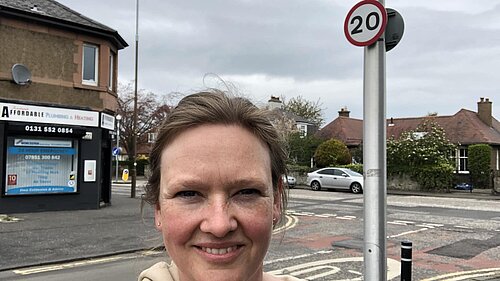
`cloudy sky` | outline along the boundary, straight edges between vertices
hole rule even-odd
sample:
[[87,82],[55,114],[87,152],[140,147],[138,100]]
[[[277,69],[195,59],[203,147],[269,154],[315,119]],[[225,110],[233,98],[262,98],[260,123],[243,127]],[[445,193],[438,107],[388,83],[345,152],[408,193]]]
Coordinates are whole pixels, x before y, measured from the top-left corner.
[[[207,74],[214,73],[257,103],[265,103],[272,94],[289,98],[300,95],[311,101],[320,100],[324,109],[324,118],[327,123],[337,117],[339,108],[346,106],[351,112],[351,117],[363,118],[363,48],[351,45],[344,36],[343,24],[348,11],[359,1],[353,0],[187,0],[178,1],[157,0],[139,0],[139,88],[161,93],[180,92],[187,94],[206,87],[221,87],[218,80]],[[464,108],[476,111],[479,97],[489,97],[493,102],[493,114],[498,120],[500,113],[500,0],[418,0],[386,0],[384,6],[396,9],[404,17],[405,29],[401,42],[386,55],[387,117],[414,117],[436,112],[440,115],[451,115]],[[126,83],[134,80],[135,28],[136,0],[58,0],[63,4],[118,31],[130,46],[119,53],[119,80]]]

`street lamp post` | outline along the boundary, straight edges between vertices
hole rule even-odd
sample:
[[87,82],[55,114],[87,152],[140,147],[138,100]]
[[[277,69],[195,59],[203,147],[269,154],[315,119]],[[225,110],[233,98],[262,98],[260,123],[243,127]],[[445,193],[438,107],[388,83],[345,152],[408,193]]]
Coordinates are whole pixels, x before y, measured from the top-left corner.
[[136,0],[136,25],[135,48],[135,76],[134,101],[133,124],[133,135],[132,154],[133,160],[132,174],[131,193],[131,198],[135,198],[136,192],[137,162],[136,164],[137,150],[137,100],[138,78],[138,52],[139,36],[138,31],[139,9],[139,0]]
[[115,182],[118,182],[119,164],[119,160],[118,158],[120,151],[119,140],[120,142],[120,121],[122,117],[119,114],[115,116],[117,123],[117,133],[116,148],[117,148],[119,152],[115,155],[116,165],[116,171],[115,178]]

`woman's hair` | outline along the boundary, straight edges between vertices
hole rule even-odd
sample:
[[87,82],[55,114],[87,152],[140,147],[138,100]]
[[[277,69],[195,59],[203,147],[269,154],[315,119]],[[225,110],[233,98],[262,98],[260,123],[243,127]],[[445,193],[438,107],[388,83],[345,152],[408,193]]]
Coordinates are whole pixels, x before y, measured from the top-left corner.
[[238,125],[248,130],[265,144],[268,148],[271,161],[271,169],[273,192],[280,198],[281,214],[281,220],[284,216],[287,200],[286,182],[283,182],[282,175],[286,175],[286,155],[278,133],[271,123],[266,111],[258,108],[247,99],[239,97],[231,97],[219,90],[211,90],[193,94],[185,97],[179,103],[170,113],[159,129],[158,136],[150,155],[150,165],[151,175],[145,188],[146,193],[143,198],[149,204],[157,206],[159,202],[159,197],[161,173],[161,158],[163,150],[178,136],[183,132],[194,127],[209,124]]

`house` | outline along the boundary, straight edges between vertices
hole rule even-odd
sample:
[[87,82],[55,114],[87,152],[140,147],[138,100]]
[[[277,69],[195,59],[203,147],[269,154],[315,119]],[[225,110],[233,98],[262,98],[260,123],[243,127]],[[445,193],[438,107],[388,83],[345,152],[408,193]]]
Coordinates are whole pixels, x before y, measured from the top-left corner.
[[0,0],[0,136],[0,169],[2,173],[0,180],[0,213],[45,211],[49,210],[98,209],[102,202],[109,203],[111,195],[111,151],[113,144],[117,103],[117,79],[118,51],[128,46],[118,32],[79,13],[53,0]]
[[[449,140],[457,146],[456,158],[457,170],[459,174],[468,174],[467,159],[467,150],[469,145],[476,144],[488,144],[492,149],[491,168],[498,179],[500,171],[500,123],[492,114],[492,102],[487,98],[481,98],[477,103],[477,112],[466,109],[462,109],[453,115],[449,116],[441,116],[406,118],[391,118],[387,120],[387,137],[391,137],[398,138],[403,132],[416,129],[418,125],[422,123],[425,118],[431,118],[444,129]],[[350,112],[345,107],[339,111],[339,116],[334,120],[318,131],[316,135],[323,139],[335,138],[341,140],[351,149],[362,145],[363,139],[363,120],[348,117]]]
[[283,109],[283,103],[280,98],[275,96],[271,96],[265,108],[270,111],[271,119],[272,123],[281,131],[296,131],[300,132],[302,136],[312,135],[317,132],[318,129],[316,125],[307,119],[292,113],[288,112]]

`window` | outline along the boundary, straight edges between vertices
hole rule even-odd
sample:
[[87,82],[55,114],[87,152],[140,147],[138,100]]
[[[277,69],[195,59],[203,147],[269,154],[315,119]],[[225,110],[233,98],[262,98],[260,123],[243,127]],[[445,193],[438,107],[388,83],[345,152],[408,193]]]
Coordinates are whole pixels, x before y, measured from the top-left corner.
[[99,50],[97,46],[88,44],[83,44],[82,73],[82,84],[91,85],[97,86],[98,70],[98,58],[99,56],[98,52]]
[[299,124],[301,125],[297,125],[300,135],[301,138],[304,138],[307,134],[307,125]]
[[157,133],[148,133],[148,143],[153,143],[155,142],[157,137]]
[[108,89],[111,91],[113,91],[114,77],[115,77],[114,72],[114,53],[110,52],[109,59],[109,74]]
[[335,172],[331,169],[325,169],[323,170],[318,172],[318,174],[333,175],[334,173]]
[[460,173],[468,173],[468,152],[467,148],[459,148],[456,153],[457,155],[458,153],[458,157],[454,157],[456,162],[457,167],[457,171]]
[[66,193],[77,193],[77,185],[78,141],[69,139],[53,138],[9,137],[7,137],[7,146],[6,179],[5,195],[26,195],[43,194]]

